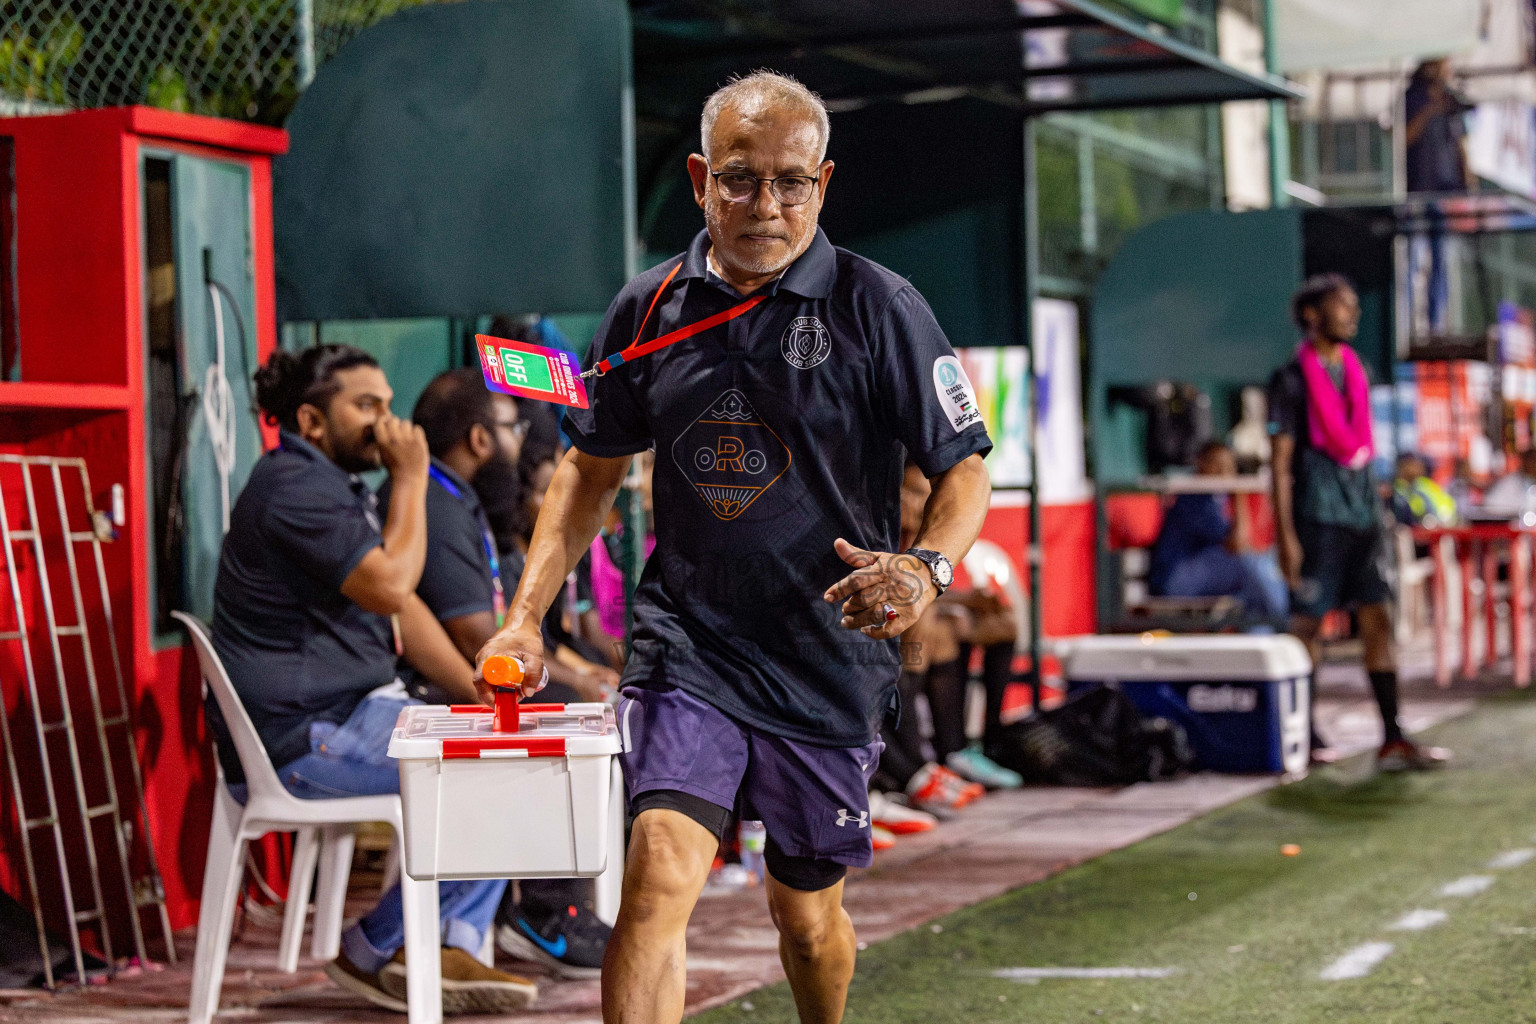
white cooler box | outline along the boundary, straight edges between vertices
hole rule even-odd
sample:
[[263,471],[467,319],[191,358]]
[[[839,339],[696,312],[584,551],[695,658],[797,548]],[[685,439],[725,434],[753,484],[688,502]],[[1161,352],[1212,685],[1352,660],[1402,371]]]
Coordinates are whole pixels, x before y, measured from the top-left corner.
[[612,707],[599,703],[522,705],[518,732],[493,732],[491,709],[478,706],[408,706],[401,711],[387,753],[399,761],[404,827],[404,870],[414,879],[536,878],[597,876],[605,870],[608,861],[612,757],[621,750]]
[[1304,772],[1309,759],[1310,659],[1303,643],[1289,635],[1169,635],[1148,633],[1139,635],[1092,636],[1073,641],[1062,665],[1069,692],[1098,684],[1117,684],[1144,715],[1176,721],[1185,729],[1200,767],[1222,773]]

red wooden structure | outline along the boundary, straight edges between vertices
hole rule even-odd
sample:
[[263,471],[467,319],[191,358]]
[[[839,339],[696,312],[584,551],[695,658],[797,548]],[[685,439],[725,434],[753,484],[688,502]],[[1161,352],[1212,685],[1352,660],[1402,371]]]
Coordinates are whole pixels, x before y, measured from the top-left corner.
[[[195,923],[212,779],[194,660],[184,657],[180,636],[157,631],[152,584],[155,558],[153,487],[149,462],[152,421],[147,368],[150,295],[159,285],[147,271],[146,155],[165,163],[192,157],[217,174],[235,167],[250,193],[235,213],[235,230],[248,240],[242,258],[254,298],[252,344],[258,361],[276,346],[271,200],[271,157],[287,149],[286,132],[233,122],[135,107],[0,120],[0,152],[11,156],[8,237],[0,240],[13,257],[0,262],[14,276],[5,285],[4,363],[12,380],[0,382],[0,451],[82,457],[88,462],[96,508],[110,508],[113,485],[123,488],[125,518],[106,554],[108,583],[145,776],[147,810],[173,927]],[[12,812],[0,812],[0,887],[19,896]],[[9,654],[0,656],[0,696],[14,709],[20,696],[20,672]],[[201,215],[188,195],[182,215]],[[177,251],[178,263],[199,255]]]

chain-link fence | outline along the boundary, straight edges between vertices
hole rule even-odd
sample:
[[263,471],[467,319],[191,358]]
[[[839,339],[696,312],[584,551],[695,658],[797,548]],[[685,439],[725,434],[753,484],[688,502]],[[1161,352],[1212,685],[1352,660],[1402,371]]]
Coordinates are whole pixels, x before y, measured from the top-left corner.
[[0,108],[13,112],[136,104],[280,125],[318,64],[335,54],[354,34],[403,8],[444,0],[0,0]]

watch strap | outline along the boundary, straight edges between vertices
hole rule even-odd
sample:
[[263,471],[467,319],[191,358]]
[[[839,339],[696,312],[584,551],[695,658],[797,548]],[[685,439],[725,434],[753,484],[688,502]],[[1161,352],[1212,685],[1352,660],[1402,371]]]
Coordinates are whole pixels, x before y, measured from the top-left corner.
[[931,581],[937,590],[941,594],[953,584],[953,568],[951,563],[951,583],[939,583],[935,569],[935,561],[942,559],[948,561],[942,553],[928,549],[912,547],[903,552],[917,558],[929,568]]

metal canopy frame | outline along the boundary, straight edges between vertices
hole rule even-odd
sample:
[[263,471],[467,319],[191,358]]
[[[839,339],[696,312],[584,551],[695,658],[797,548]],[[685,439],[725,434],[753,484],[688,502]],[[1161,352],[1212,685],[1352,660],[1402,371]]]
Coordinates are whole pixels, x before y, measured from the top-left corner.
[[652,66],[679,115],[695,116],[699,99],[729,73],[770,64],[819,91],[834,111],[852,110],[874,102],[934,102],[969,96],[1017,110],[1023,124],[1017,290],[1021,339],[1027,352],[1030,535],[1029,540],[1031,688],[1034,706],[1039,706],[1042,672],[1040,581],[1043,559],[1038,487],[1037,406],[1032,319],[1039,274],[1034,120],[1049,113],[1260,100],[1285,101],[1302,97],[1301,90],[1277,76],[1245,72],[1196,47],[1090,0],[952,0],[938,6],[911,0],[854,0],[830,6],[813,0],[632,0],[637,80]]
[[1515,193],[1501,191],[1473,194],[1415,194],[1391,203],[1326,206],[1317,209],[1356,211],[1392,216],[1395,234],[1470,235],[1536,231],[1536,201]]
[[[910,1],[873,5],[864,1],[819,7],[794,0],[634,0],[636,65],[666,61],[669,77],[681,66],[767,62],[812,84],[835,109],[880,100],[924,101],[931,90],[962,90],[1035,116],[1058,111],[1300,98],[1300,92],[1279,77],[1253,74],[1230,66],[1208,52],[1088,0],[952,0],[941,8]],[[1032,59],[1024,57],[1029,32],[1054,36]]]

